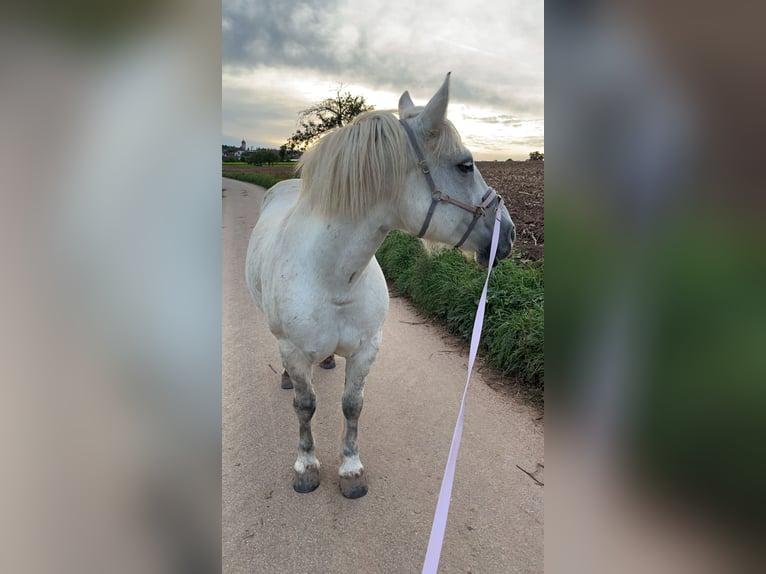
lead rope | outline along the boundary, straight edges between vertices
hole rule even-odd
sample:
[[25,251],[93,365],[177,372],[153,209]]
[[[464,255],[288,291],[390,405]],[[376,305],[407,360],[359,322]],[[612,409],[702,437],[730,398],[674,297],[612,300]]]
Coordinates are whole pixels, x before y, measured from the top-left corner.
[[496,207],[488,270],[476,313],[470,345],[467,378],[443,478],[437,503],[428,546],[423,567],[422,574],[436,574],[438,567],[446,526],[457,458],[462,435],[465,406],[468,389],[481,335],[485,311],[488,283],[493,263],[495,260],[499,235],[502,200],[498,195],[499,200]]

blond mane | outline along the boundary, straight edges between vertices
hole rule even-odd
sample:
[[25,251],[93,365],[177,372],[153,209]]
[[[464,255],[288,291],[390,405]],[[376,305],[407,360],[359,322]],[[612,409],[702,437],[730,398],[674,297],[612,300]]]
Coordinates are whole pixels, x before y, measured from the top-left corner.
[[302,181],[301,196],[314,210],[323,215],[332,215],[357,219],[383,200],[396,201],[404,186],[406,170],[407,144],[406,137],[396,118],[392,113],[384,111],[372,111],[361,114],[346,126],[336,129],[320,139],[313,149],[305,153],[298,166]]

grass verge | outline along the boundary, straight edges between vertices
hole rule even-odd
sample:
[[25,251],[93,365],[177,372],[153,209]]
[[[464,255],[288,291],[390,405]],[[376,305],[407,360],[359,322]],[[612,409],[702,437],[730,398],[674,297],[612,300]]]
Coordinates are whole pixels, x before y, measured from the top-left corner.
[[227,172],[223,173],[223,177],[239,180],[255,184],[263,187],[267,189],[286,178],[277,177],[263,173],[253,172]]
[[[515,377],[536,396],[540,397],[544,388],[544,262],[529,264],[514,258],[501,262],[493,271],[490,278],[481,347],[489,365]],[[428,254],[419,240],[403,232],[394,231],[389,234],[376,255],[386,277],[426,315],[444,320],[449,330],[469,342],[486,270],[473,261],[469,261],[458,251],[446,250]]]

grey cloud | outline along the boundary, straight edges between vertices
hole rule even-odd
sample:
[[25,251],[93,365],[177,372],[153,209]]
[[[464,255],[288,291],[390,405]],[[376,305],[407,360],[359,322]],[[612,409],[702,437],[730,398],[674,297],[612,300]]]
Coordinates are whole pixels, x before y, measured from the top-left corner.
[[510,115],[504,115],[504,114],[492,116],[479,116],[468,114],[462,114],[466,119],[493,124],[507,124],[516,127],[522,126],[523,122],[518,117]]
[[471,134],[464,137],[464,142],[469,149],[473,147],[480,147],[484,149],[505,152],[515,148],[522,148],[531,151],[535,149],[544,149],[544,136],[538,136],[518,137],[503,139],[495,136],[491,139],[484,137]]
[[[315,85],[326,82],[328,88],[338,82],[396,94],[408,89],[415,103],[422,106],[439,86],[446,72],[452,71],[451,106],[488,125],[496,124],[501,135],[483,141],[464,133],[468,145],[494,151],[497,158],[507,153],[524,155],[526,149],[542,148],[542,135],[519,141],[518,129],[524,122],[543,117],[542,42],[542,7],[517,0],[488,0],[478,12],[460,0],[391,0],[365,4],[348,0],[312,0],[290,3],[267,0],[224,0],[222,60],[225,75],[232,79],[223,89],[223,138],[236,143],[244,137],[251,145],[278,145],[294,131],[299,110],[307,108],[306,97],[275,84],[281,76],[288,80],[304,77]],[[471,113],[472,108],[493,108],[493,115],[478,111]],[[396,97],[382,107],[396,108]]]
[[292,4],[270,0],[258,0],[246,4],[239,2],[223,2],[222,15],[226,26],[223,33],[222,50],[222,64],[256,68],[263,66],[273,67],[339,69],[339,59],[332,48],[331,36],[337,19],[337,6],[333,1],[308,0]]
[[268,139],[286,140],[292,132],[297,121],[298,111],[305,107],[305,103],[297,97],[292,101],[283,94],[275,99],[271,93],[230,88],[224,90],[222,112],[223,136],[227,143],[237,143],[243,138],[247,140],[248,144],[257,147],[271,147],[278,145]]
[[[522,86],[541,81],[538,92],[542,92],[542,81],[524,74],[524,67],[504,63],[507,59],[501,42],[494,46],[484,46],[478,37],[467,40],[459,36],[453,41],[438,37],[440,27],[451,18],[448,6],[440,6],[441,12],[425,19],[417,19],[418,14],[405,18],[396,2],[366,5],[361,7],[338,0],[309,0],[294,4],[264,0],[249,2],[226,0],[223,5],[224,28],[222,54],[224,66],[285,68],[294,73],[311,71],[340,82],[362,84],[375,89],[398,91],[410,90],[416,100],[423,101],[431,95],[447,71],[453,71],[452,93],[453,101],[511,109],[521,114],[542,115],[542,102],[517,93],[508,86]],[[514,28],[514,36],[528,34],[542,43],[542,36],[525,21],[512,14],[506,2],[498,4]],[[409,5],[408,12],[428,10],[428,6]],[[498,56],[478,54],[474,44],[489,54],[497,52]],[[487,5],[486,10],[492,12],[496,9]]]

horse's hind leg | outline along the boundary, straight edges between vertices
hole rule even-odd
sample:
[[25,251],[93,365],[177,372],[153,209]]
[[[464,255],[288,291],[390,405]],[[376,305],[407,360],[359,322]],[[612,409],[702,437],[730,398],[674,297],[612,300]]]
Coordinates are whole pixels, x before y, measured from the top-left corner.
[[281,377],[281,388],[284,389],[292,389],[293,385],[289,375],[286,369],[284,369],[282,374]]
[[358,498],[364,496],[367,492],[367,481],[359,455],[359,449],[357,441],[358,421],[363,405],[364,386],[366,377],[376,357],[380,341],[380,332],[377,337],[346,360],[346,378],[344,390],[342,397],[342,408],[345,419],[342,453],[342,463],[339,469],[340,487],[343,495],[348,498]]
[[334,354],[332,354],[319,363],[319,367],[323,369],[333,369],[336,367],[336,363],[335,359]]
[[293,486],[296,491],[302,493],[311,492],[319,486],[319,475],[320,464],[315,454],[313,437],[311,427],[311,420],[316,409],[316,396],[311,382],[312,366],[310,359],[293,345],[286,341],[280,341],[280,349],[285,366],[293,383],[294,396],[293,405],[299,421],[299,441],[298,456],[294,466],[295,474]]
[[[285,367],[281,376],[281,389],[292,389],[293,385],[289,375]],[[334,354],[330,354],[326,359],[319,363],[319,367],[326,369],[334,369],[336,365]]]

